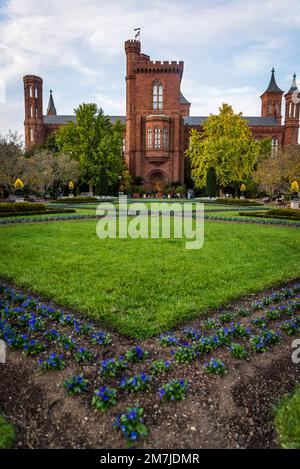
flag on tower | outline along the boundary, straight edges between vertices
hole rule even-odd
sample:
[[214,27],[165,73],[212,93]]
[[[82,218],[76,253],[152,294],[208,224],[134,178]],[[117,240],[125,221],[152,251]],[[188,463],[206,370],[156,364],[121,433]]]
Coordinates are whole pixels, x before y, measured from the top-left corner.
[[134,31],[136,31],[135,35],[135,39],[141,40],[140,39],[140,32],[141,28],[135,28]]

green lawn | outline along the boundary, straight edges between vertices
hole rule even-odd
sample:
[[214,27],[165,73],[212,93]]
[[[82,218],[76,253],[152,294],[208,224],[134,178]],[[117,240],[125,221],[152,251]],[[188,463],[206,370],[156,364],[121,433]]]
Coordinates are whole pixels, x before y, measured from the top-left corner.
[[3,415],[0,414],[0,449],[9,449],[13,445],[15,438],[15,434],[13,426],[7,422]]
[[189,320],[207,309],[277,282],[300,276],[300,232],[290,228],[214,222],[205,222],[205,246],[199,250],[185,250],[185,240],[171,239],[124,239],[98,239],[95,232],[96,222],[92,221],[63,222],[46,224],[5,226],[0,228],[0,274],[60,304],[73,307],[100,321],[103,326],[108,325],[124,333],[137,337],[146,337],[170,328],[176,324]]
[[275,426],[277,433],[279,442],[282,447],[288,449],[300,449],[300,386],[298,386],[293,394],[285,396],[282,401],[277,407],[275,411]]

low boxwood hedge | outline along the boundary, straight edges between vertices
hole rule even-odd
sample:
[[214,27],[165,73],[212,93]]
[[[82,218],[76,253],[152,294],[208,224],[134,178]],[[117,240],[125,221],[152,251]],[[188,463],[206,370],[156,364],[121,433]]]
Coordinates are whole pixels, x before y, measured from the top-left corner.
[[23,216],[36,215],[45,214],[49,214],[70,213],[76,213],[76,209],[63,209],[65,208],[59,209],[48,209],[31,211],[27,211],[21,212],[17,211],[13,212],[2,212],[1,209],[2,208],[0,205],[0,218],[6,217]]
[[258,206],[263,205],[263,204],[257,201],[252,200],[248,199],[228,198],[220,198],[213,201],[212,202],[212,203],[225,205],[229,205],[248,206]]
[[290,220],[300,220],[300,210],[294,209],[272,209],[265,212],[250,212],[239,212],[240,217],[241,216],[247,216],[263,218],[289,219]]
[[52,203],[59,204],[57,203],[66,204],[80,204],[91,203],[95,203],[99,204],[101,202],[110,202],[114,200],[113,198],[97,199],[99,198],[93,197],[83,197],[79,196],[77,197],[66,197],[50,202]]
[[9,203],[0,203],[0,213],[11,213],[38,212],[46,210],[46,206],[42,203],[22,202],[11,202]]

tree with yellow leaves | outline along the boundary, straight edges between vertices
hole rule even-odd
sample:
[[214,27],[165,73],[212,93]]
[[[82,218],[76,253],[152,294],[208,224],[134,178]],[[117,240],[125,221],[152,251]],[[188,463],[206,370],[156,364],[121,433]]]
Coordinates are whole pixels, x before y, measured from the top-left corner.
[[210,168],[214,168],[216,173],[217,183],[220,189],[230,185],[234,187],[236,193],[237,193],[243,180],[247,180],[252,174],[259,156],[271,150],[271,144],[269,139],[260,141],[255,141],[252,136],[251,131],[247,122],[243,117],[241,113],[235,114],[231,106],[224,104],[219,109],[219,115],[210,115],[203,125],[203,132],[201,133],[195,129],[191,129],[189,148],[186,155],[191,159],[192,171],[192,176],[195,182],[195,186],[201,188],[205,186],[207,174]]

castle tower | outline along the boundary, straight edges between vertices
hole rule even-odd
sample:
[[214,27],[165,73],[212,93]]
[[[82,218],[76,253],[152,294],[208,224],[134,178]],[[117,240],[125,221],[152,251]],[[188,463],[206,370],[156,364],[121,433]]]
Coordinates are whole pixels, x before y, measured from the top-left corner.
[[52,91],[53,90],[50,90],[50,94],[49,99],[47,110],[47,115],[57,115],[57,114],[53,98]]
[[183,61],[152,61],[149,56],[141,52],[141,42],[136,40],[129,40],[125,42],[126,62],[126,142],[125,159],[131,175],[142,177],[145,186],[149,189],[154,189],[158,191],[171,181],[178,181],[183,182],[184,176],[183,137],[184,130],[183,117],[189,114],[190,103],[184,98],[180,90],[180,86],[183,72]]
[[261,110],[261,117],[272,117],[276,118],[279,124],[281,125],[282,115],[282,100],[283,92],[278,86],[275,79],[275,71],[272,67],[270,83],[265,91],[261,96],[262,105]]
[[292,144],[298,144],[299,122],[300,93],[297,87],[296,78],[296,74],[293,74],[293,80],[291,86],[289,90],[285,95],[285,123],[284,144],[286,147]]
[[40,77],[32,75],[27,75],[23,77],[24,89],[25,111],[25,119],[24,123],[25,129],[25,144],[27,149],[34,145],[41,144],[44,142],[44,131],[43,108],[43,88],[42,90],[43,82]]
[[125,76],[126,84],[126,130],[125,153],[125,160],[131,174],[136,174],[135,161],[133,154],[133,149],[135,149],[135,137],[136,115],[135,111],[136,107],[135,102],[136,77],[135,72],[135,66],[138,61],[140,56],[141,46],[140,41],[136,40],[128,40],[125,42],[126,62],[126,78]]

